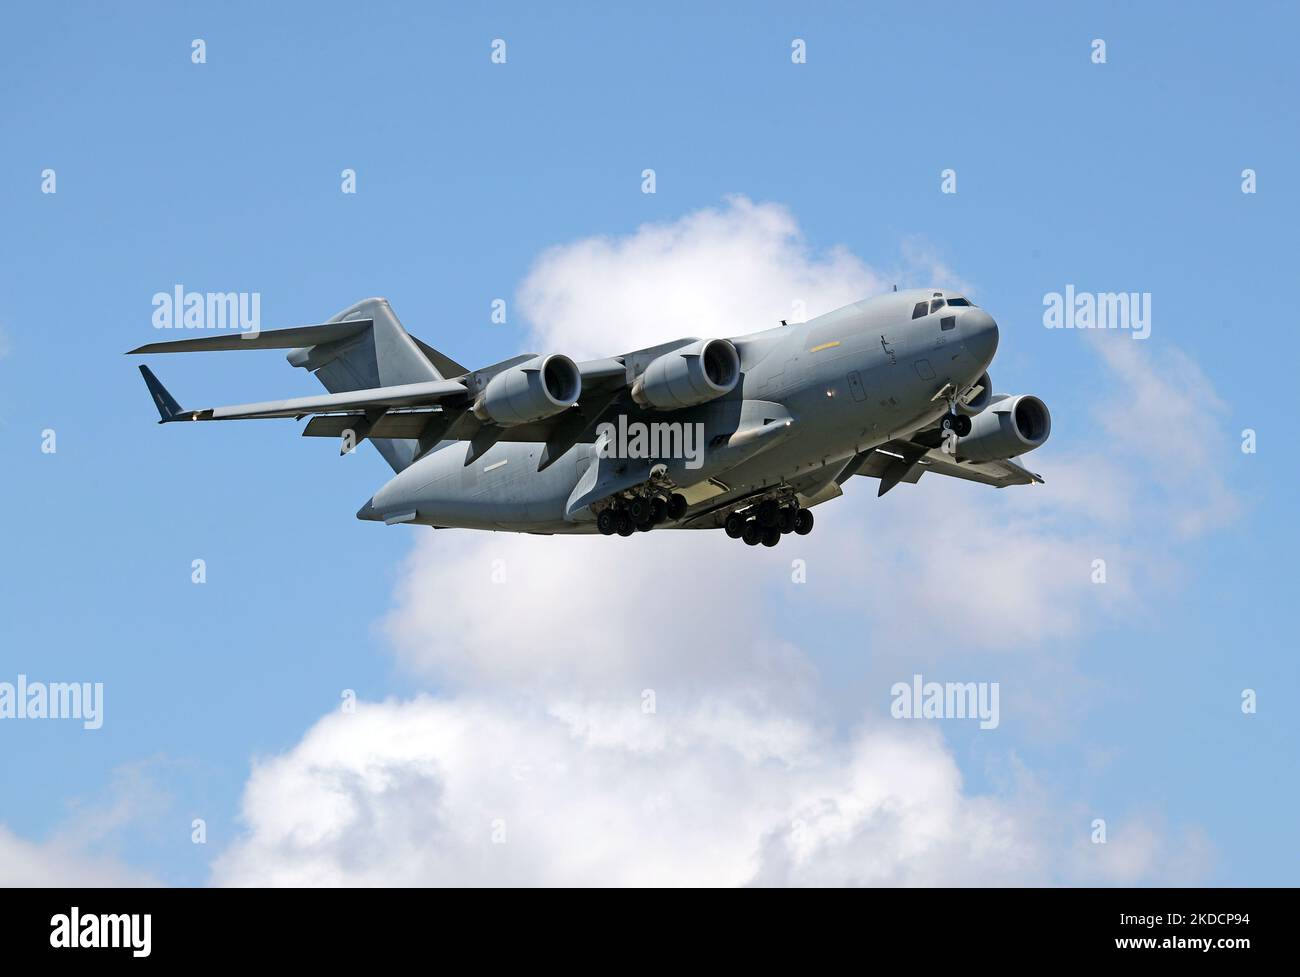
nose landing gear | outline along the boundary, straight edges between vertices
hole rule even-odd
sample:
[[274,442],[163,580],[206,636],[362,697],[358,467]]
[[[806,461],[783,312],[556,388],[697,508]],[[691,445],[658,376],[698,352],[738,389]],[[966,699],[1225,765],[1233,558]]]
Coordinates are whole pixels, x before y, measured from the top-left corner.
[[950,414],[944,416],[940,421],[939,426],[941,431],[946,434],[950,432],[954,433],[959,437],[963,437],[969,434],[972,428],[972,421],[968,416],[957,414]]
[[950,383],[945,387],[948,408],[947,413],[939,420],[939,429],[943,437],[942,451],[950,455],[956,455],[957,439],[967,436],[972,431],[972,422],[970,417],[963,414],[958,410],[958,400],[955,388]]

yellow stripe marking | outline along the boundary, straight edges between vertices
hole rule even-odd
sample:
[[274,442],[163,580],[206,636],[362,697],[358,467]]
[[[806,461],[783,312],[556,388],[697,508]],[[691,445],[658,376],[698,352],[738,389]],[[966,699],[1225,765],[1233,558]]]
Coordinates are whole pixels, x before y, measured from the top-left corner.
[[810,353],[815,353],[830,348],[837,347],[841,345],[840,341],[836,340],[819,345],[810,349]]

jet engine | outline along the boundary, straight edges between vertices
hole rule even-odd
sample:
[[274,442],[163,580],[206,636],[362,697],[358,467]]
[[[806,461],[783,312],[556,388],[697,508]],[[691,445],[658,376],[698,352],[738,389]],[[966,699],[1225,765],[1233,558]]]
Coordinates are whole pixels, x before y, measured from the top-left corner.
[[543,357],[539,356],[527,362],[499,373],[491,378],[473,406],[473,415],[481,421],[508,427],[536,421],[556,414],[572,406],[581,396],[581,375],[577,365],[568,357],[558,353]]
[[986,407],[972,418],[971,432],[958,441],[957,456],[963,460],[984,461],[1004,460],[1020,455],[1040,446],[1048,439],[1051,427],[1050,413],[1043,401],[1031,395],[999,395]]
[[631,395],[639,406],[661,410],[672,410],[701,404],[725,395],[735,388],[740,376],[740,357],[735,347],[728,339],[703,340],[662,355],[653,360],[633,384]]

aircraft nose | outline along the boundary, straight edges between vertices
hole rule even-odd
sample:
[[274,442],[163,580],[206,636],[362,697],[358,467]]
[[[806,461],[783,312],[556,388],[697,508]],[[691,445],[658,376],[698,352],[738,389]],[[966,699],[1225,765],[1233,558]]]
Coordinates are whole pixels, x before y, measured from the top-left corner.
[[991,362],[998,346],[999,334],[996,322],[988,313],[979,308],[971,307],[963,312],[961,321],[962,339],[967,350],[982,366],[987,367]]

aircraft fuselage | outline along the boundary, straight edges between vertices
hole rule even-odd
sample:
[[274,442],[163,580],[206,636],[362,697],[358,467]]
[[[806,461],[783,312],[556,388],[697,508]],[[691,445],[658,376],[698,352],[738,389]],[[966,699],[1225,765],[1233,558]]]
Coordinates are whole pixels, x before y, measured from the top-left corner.
[[[601,456],[597,443],[582,441],[543,466],[544,444],[501,440],[476,457],[470,441],[446,441],[396,475],[358,514],[364,518],[451,527],[539,533],[595,533],[591,510],[571,511],[575,492],[597,467],[664,465],[662,472],[697,508],[710,509],[778,485],[799,492],[806,505],[816,505],[824,488],[853,456],[939,419],[949,408],[942,389],[964,390],[977,381],[990,364],[999,342],[996,322],[977,306],[947,306],[913,317],[920,305],[952,293],[909,289],[858,302],[803,323],[785,325],[732,340],[741,356],[741,380],[729,394],[699,406],[673,411],[644,410],[626,402],[628,422],[701,425],[703,452],[695,456],[624,460]],[[761,429],[766,422],[782,429]]]

